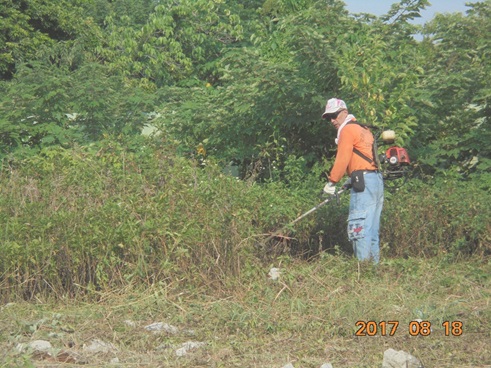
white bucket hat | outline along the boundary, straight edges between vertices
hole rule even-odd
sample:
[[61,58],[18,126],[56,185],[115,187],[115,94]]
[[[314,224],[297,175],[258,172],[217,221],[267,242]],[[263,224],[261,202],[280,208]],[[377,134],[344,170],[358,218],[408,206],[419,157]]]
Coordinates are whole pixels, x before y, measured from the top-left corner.
[[341,110],[346,109],[347,109],[347,107],[346,103],[342,100],[336,98],[332,98],[327,101],[325,111],[322,116],[323,119],[325,119],[327,115],[332,114]]

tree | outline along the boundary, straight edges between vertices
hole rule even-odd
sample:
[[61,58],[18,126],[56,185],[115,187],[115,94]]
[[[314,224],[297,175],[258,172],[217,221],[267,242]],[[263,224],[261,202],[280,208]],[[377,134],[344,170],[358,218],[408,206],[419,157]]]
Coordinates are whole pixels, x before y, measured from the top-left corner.
[[75,39],[80,29],[81,10],[77,5],[78,1],[60,0],[55,2],[44,0],[0,0],[0,36],[0,79],[10,79],[15,72],[17,64],[35,59],[39,49],[46,45],[51,46],[57,42]]
[[246,47],[226,50],[219,63],[219,78],[216,84],[191,88],[163,88],[166,103],[162,104],[163,129],[177,138],[188,147],[194,147],[201,143],[205,144],[209,153],[227,161],[234,160],[247,164],[252,161],[266,159],[279,168],[289,155],[305,155],[311,164],[322,158],[326,150],[326,133],[328,126],[319,122],[327,89],[336,89],[339,84],[331,57],[333,45],[329,43],[330,34],[341,32],[342,24],[333,19],[339,20],[342,3],[335,2],[328,10],[320,2],[315,5],[267,22],[251,38],[252,43]]
[[491,0],[471,5],[466,17],[459,13],[439,15],[423,29],[425,38],[422,44],[427,62],[421,65],[427,70],[427,77],[423,87],[431,96],[433,103],[431,109],[431,118],[425,121],[415,138],[420,142],[419,147],[421,162],[425,164],[429,172],[450,171],[457,171],[465,176],[474,173],[491,172],[491,150],[489,146],[491,139],[490,107],[491,89],[489,78],[491,71],[490,55],[491,13]]
[[[124,26],[128,24],[133,28],[141,28],[147,21],[149,16],[153,11],[155,6],[159,4],[159,0],[141,0],[137,1],[129,0],[88,0],[81,2],[80,6],[83,8],[84,17],[86,18],[91,17],[102,29],[105,25],[106,17],[111,17],[115,22],[122,21],[118,26]],[[129,18],[129,22],[125,21]]]
[[159,87],[185,81],[189,82],[198,78],[205,79],[212,78],[214,72],[213,63],[223,48],[240,40],[242,36],[243,28],[239,17],[230,9],[226,3],[212,0],[185,0],[178,2],[168,0],[159,2],[142,28],[133,28],[129,16],[118,19],[111,17],[106,18],[106,43],[97,48],[97,54],[114,72],[124,74],[127,78],[140,81],[144,83],[152,83]]
[[153,111],[152,96],[136,88],[126,85],[121,77],[109,75],[106,67],[96,64],[85,64],[74,71],[48,64],[32,63],[33,64],[20,66],[13,80],[1,85],[0,106],[2,113],[0,117],[0,155],[5,155],[24,148],[32,153],[44,147],[55,145],[67,147],[77,144],[86,144],[102,139],[105,134],[115,135],[124,134],[139,134],[146,121],[145,112]]
[[342,83],[341,93],[345,100],[351,101],[352,112],[356,112],[358,119],[381,128],[395,130],[400,144],[407,143],[412,135],[414,129],[418,124],[416,111],[418,105],[427,98],[420,86],[425,73],[421,65],[424,56],[419,53],[417,42],[413,38],[416,28],[408,22],[418,16],[420,11],[428,2],[424,0],[417,1],[413,0],[409,1],[405,0],[393,5],[388,14],[377,19],[366,22],[351,23],[346,26],[347,30],[337,38],[338,49],[335,54],[339,77]]
[[[295,2],[297,11],[278,6],[266,14],[275,16],[251,37],[253,45],[225,53],[220,63],[222,75],[217,86],[203,87],[179,92],[174,89],[166,94],[168,102],[162,109],[165,120],[165,128],[192,148],[204,141],[208,146],[208,152],[214,152],[222,158],[234,159],[247,162],[265,157],[279,167],[289,155],[305,158],[310,166],[334,155],[334,144],[327,124],[320,119],[326,99],[335,96],[345,99],[361,121],[397,131],[400,143],[407,142],[417,121],[414,113],[418,102],[426,97],[419,87],[424,72],[420,65],[417,43],[411,35],[416,30],[408,22],[408,16],[391,22],[375,21],[371,18],[355,20],[346,11],[342,2],[330,1],[328,7],[320,1],[301,7],[305,2]],[[414,16],[416,9],[412,1],[410,15]],[[286,6],[290,2],[270,2]],[[418,1],[421,8],[426,1]]]

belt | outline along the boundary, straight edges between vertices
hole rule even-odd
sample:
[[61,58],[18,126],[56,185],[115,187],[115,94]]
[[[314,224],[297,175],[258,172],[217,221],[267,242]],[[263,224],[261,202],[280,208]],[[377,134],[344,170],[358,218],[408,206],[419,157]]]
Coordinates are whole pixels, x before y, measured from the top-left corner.
[[379,170],[363,170],[363,174],[372,173],[379,173]]

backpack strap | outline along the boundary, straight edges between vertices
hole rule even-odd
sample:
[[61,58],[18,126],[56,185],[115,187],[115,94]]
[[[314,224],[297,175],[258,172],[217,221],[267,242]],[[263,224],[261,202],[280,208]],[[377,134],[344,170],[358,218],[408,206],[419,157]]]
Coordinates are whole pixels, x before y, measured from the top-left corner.
[[356,121],[351,121],[346,124],[356,124],[364,128],[373,129],[377,129],[376,127],[371,125],[365,124],[355,120]]
[[362,152],[355,148],[353,148],[353,152],[359,156],[364,159],[371,164],[374,163],[374,160],[363,154]]

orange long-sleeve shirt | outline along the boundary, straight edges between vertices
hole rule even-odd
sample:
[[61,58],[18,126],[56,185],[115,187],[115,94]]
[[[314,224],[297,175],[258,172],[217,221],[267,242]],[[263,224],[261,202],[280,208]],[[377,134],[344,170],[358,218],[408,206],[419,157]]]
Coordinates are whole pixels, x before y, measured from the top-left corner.
[[377,170],[375,163],[370,163],[358,155],[353,152],[353,148],[357,149],[367,157],[372,158],[373,156],[372,149],[374,137],[368,128],[365,128],[357,124],[346,124],[342,130],[339,137],[337,153],[334,164],[329,176],[329,181],[336,183],[340,181],[345,174],[351,175],[352,171],[363,170]]

